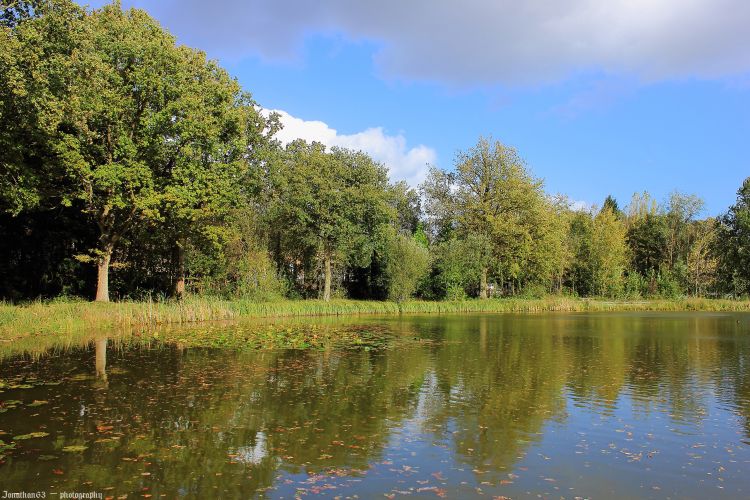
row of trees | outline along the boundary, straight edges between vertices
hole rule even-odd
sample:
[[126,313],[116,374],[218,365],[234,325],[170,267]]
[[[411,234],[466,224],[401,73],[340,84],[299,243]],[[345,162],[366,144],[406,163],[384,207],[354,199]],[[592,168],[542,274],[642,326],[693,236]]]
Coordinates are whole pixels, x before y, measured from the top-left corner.
[[533,177],[515,150],[488,139],[480,139],[475,147],[457,155],[455,171],[449,172],[433,169],[422,188],[434,264],[432,270],[431,290],[423,290],[428,297],[449,297],[526,294],[567,293],[588,296],[628,297],[732,294],[748,294],[750,227],[750,177],[738,191],[737,203],[719,218],[698,219],[705,203],[698,197],[675,192],[661,205],[646,192],[636,193],[624,212],[613,197],[607,197],[600,208],[573,209],[573,205],[566,197],[545,195],[541,181]]
[[109,300],[111,290],[120,298],[156,293],[182,296],[187,286],[197,293],[260,298],[341,296],[403,300],[415,295],[432,299],[554,293],[605,296],[744,294],[750,293],[750,178],[739,191],[737,203],[718,219],[698,219],[704,205],[697,196],[674,193],[665,204],[658,204],[646,193],[636,195],[624,211],[609,197],[599,209],[574,209],[565,197],[548,195],[515,150],[484,137],[473,147],[457,155],[453,171],[433,169],[419,190],[388,180],[387,169],[364,153],[297,141],[283,147],[274,137],[280,126],[276,116],[264,117],[255,101],[224,70],[200,52],[180,45],[142,10],[123,11],[117,3],[90,12],[68,0],[28,0],[7,6],[0,17],[0,252],[0,295],[11,300],[65,294]]

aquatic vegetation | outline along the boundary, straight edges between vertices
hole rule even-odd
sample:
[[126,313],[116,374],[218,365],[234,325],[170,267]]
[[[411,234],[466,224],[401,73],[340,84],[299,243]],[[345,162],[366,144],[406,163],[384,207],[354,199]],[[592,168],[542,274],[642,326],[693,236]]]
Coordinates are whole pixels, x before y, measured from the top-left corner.
[[62,448],[61,451],[68,453],[80,453],[88,449],[88,446],[82,445],[70,445]]
[[6,400],[4,401],[0,401],[0,413],[3,413],[16,408],[23,403],[19,400]]
[[750,301],[692,298],[669,300],[618,301],[551,296],[540,299],[505,298],[501,299],[448,301],[405,301],[400,303],[383,301],[334,300],[329,302],[314,300],[259,302],[244,300],[231,301],[207,297],[189,297],[181,301],[163,301],[100,303],[72,301],[37,302],[19,305],[0,303],[0,343],[18,340],[28,336],[51,334],[62,337],[67,334],[85,331],[99,332],[114,328],[140,328],[166,324],[185,324],[246,318],[367,315],[382,314],[500,312],[553,312],[639,311],[750,311]]
[[15,443],[11,442],[12,443],[7,443],[1,439],[0,440],[0,464],[2,463],[8,452],[12,451],[15,447]]
[[14,436],[12,439],[15,441],[25,440],[44,437],[49,436],[49,433],[39,431],[41,432],[34,432],[26,434]]
[[[622,497],[636,498],[660,489],[664,497],[741,498],[747,490],[749,397],[744,360],[750,347],[749,314],[619,313],[611,314],[541,314],[427,315],[239,321],[153,329],[125,338],[82,345],[46,356],[21,356],[0,361],[0,380],[7,385],[33,385],[30,389],[7,390],[18,406],[0,418],[0,439],[42,431],[50,435],[11,443],[0,463],[3,484],[63,491],[85,483],[111,497],[180,496],[187,478],[199,477],[191,491],[197,496],[238,498],[330,495],[395,498],[405,494],[453,498],[491,497],[574,496],[598,498],[615,486]],[[340,337],[351,348],[326,347]],[[297,345],[292,349],[262,348],[276,345]],[[41,412],[32,402],[49,401]]]
[[154,333],[150,336],[159,342],[188,347],[217,347],[239,349],[297,349],[354,348],[377,349],[389,347],[393,342],[399,340],[390,331],[382,327],[370,325],[360,325],[278,324],[259,325],[239,322],[229,325],[208,325],[198,328],[163,330]]
[[[612,301],[552,296],[541,299],[520,299],[516,298],[452,301],[405,301],[401,303],[351,300],[254,302],[248,301],[229,301],[207,298],[188,298],[183,301],[96,303],[73,301],[38,302],[17,306],[0,303],[0,357],[22,353],[39,354],[50,349],[64,349],[70,346],[93,341],[103,336],[130,342],[174,342],[185,346],[226,347],[247,349],[270,348],[291,348],[295,349],[345,347],[370,349],[393,345],[394,338],[384,339],[377,331],[337,329],[329,327],[311,326],[309,321],[292,327],[245,325],[246,320],[266,318],[272,321],[283,318],[338,317],[404,316],[414,314],[523,313],[567,312],[662,311],[708,311],[729,312],[750,310],[750,301],[705,299],[630,301]],[[0,386],[0,390],[27,388],[31,387],[29,380],[16,380]],[[231,332],[225,326],[233,324]]]

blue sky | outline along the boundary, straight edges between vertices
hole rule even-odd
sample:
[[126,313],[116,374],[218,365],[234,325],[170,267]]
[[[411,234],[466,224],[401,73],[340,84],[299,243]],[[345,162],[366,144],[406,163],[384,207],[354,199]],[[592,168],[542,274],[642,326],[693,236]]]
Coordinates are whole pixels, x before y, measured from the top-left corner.
[[568,194],[573,200],[600,204],[608,193],[625,206],[634,192],[646,190],[661,201],[673,190],[698,194],[706,200],[705,216],[718,214],[732,204],[741,181],[750,174],[750,40],[750,3],[743,0],[530,0],[516,3],[509,0],[423,1],[401,2],[394,0],[352,2],[345,0],[214,1],[209,9],[199,0],[123,0],[123,6],[145,8],[184,43],[204,50],[237,77],[263,108],[283,111],[285,141],[297,136],[336,145],[365,149],[389,167],[393,177],[417,184],[425,173],[425,162],[451,169],[455,151],[473,146],[479,135],[489,135],[517,148],[537,176],[544,178],[547,192]]

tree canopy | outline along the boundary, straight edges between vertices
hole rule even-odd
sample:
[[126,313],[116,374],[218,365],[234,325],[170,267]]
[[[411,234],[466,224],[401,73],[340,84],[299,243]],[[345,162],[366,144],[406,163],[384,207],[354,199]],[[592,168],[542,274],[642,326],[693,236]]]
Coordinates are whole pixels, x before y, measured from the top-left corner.
[[70,0],[27,0],[15,2],[0,12],[0,232],[0,297],[15,300],[66,294],[109,300],[111,291],[117,298],[199,293],[249,297],[346,297],[406,300],[413,296],[434,299],[563,293],[617,297],[750,294],[750,178],[739,189],[736,204],[720,217],[700,219],[704,204],[697,195],[674,192],[662,204],[644,190],[623,207],[610,195],[598,207],[576,208],[565,196],[548,194],[518,150],[490,137],[480,137],[474,146],[458,152],[450,169],[433,166],[421,187],[388,180],[388,168],[365,153],[298,140],[283,146],[275,137],[281,125],[276,115],[265,113],[235,79],[202,52],[176,43],[175,38],[141,9],[123,10],[118,2],[96,9],[83,8]]

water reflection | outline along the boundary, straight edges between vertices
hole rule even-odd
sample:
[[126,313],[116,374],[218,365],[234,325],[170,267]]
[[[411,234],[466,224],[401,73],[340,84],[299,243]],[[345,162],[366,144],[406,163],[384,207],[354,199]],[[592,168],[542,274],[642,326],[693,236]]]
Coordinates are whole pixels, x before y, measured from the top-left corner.
[[107,351],[107,347],[108,339],[105,337],[95,340],[95,366],[96,376],[106,387],[107,377],[106,369]]
[[150,343],[131,346],[96,339],[93,350],[79,348],[39,359],[11,358],[0,365],[0,376],[8,385],[0,399],[24,402],[0,415],[0,439],[43,431],[50,436],[19,441],[1,467],[4,484],[65,492],[83,484],[115,494],[186,496],[291,496],[304,494],[379,496],[403,493],[459,497],[481,494],[514,496],[532,494],[563,496],[681,496],[738,497],[750,492],[750,479],[742,472],[750,461],[749,315],[687,314],[566,315],[371,318],[353,322],[382,325],[398,336],[432,340],[383,351],[234,351],[215,349],[189,349]]

